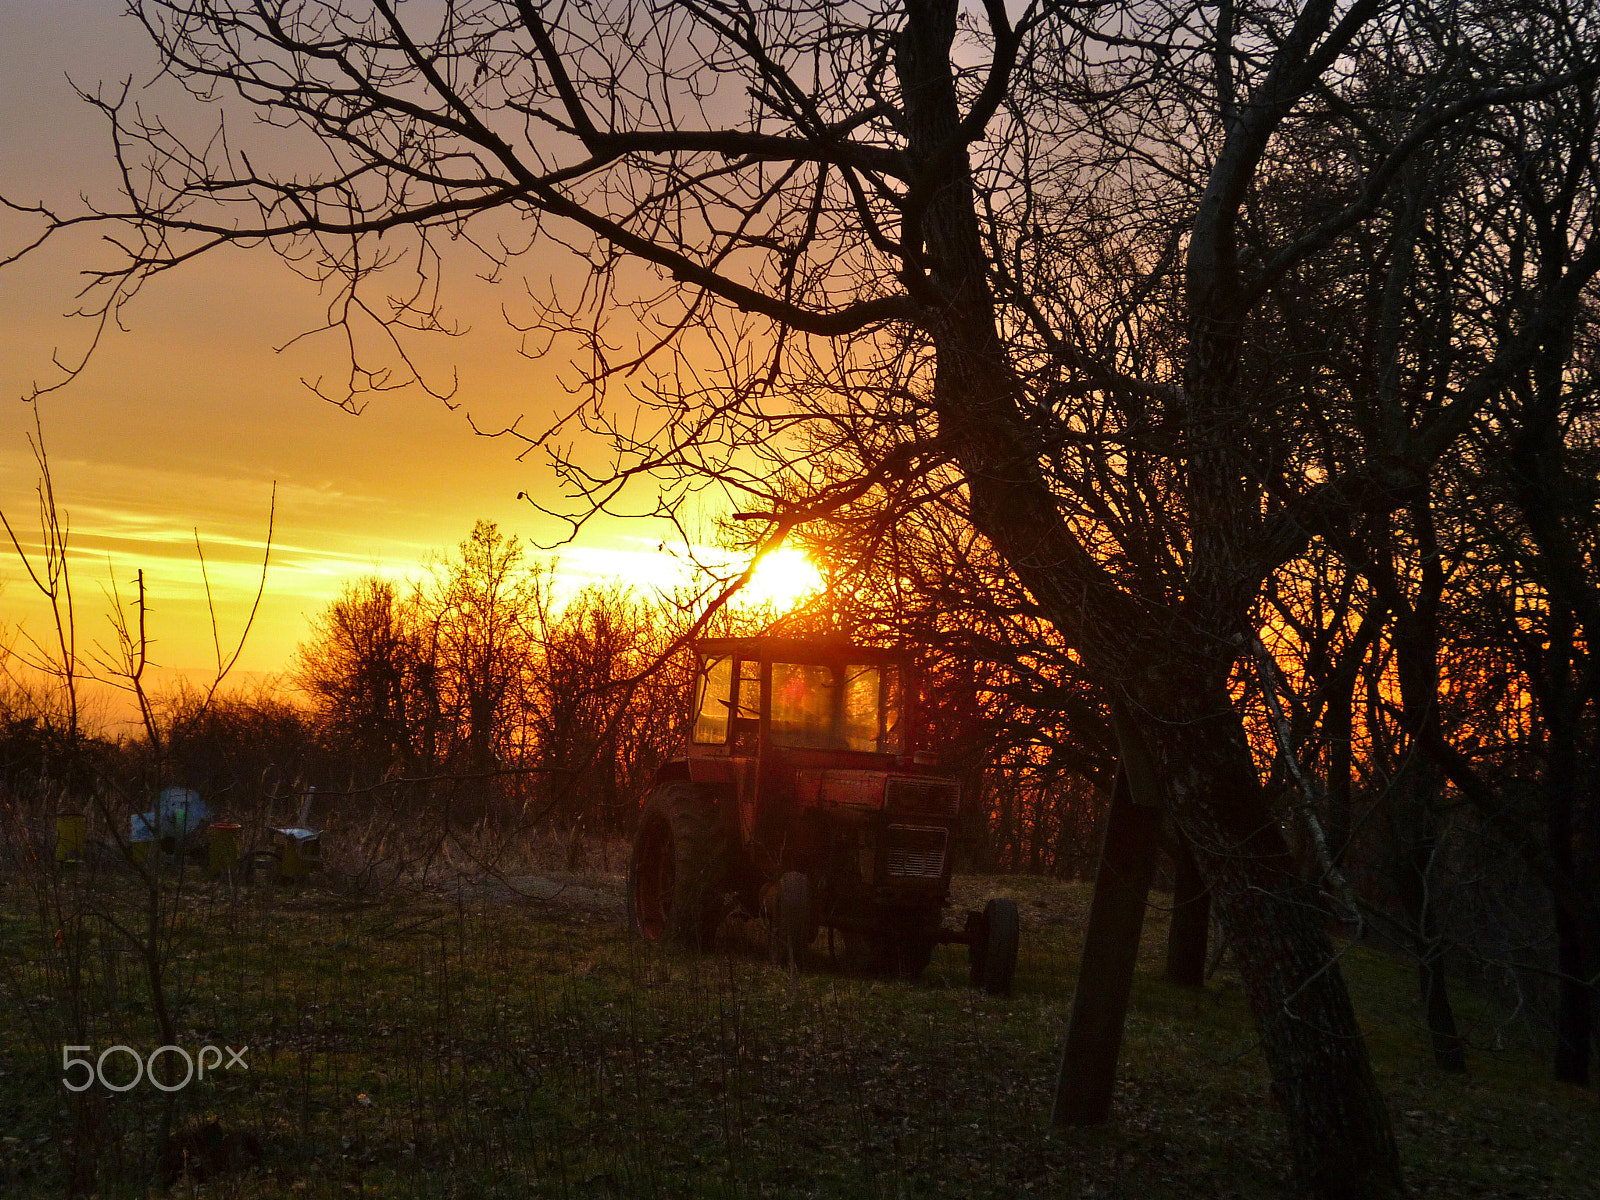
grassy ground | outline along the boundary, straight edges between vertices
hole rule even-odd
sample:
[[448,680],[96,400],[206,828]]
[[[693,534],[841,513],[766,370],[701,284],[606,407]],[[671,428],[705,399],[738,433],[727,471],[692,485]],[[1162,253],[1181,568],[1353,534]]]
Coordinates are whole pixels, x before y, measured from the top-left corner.
[[[165,1097],[146,1082],[119,1096],[94,1087],[80,1099],[63,1089],[60,1045],[73,1027],[73,990],[17,880],[0,881],[0,949],[8,1020],[0,1025],[0,1195],[63,1195],[74,1137],[93,1142],[97,1194],[247,1197],[442,1196],[679,1197],[941,1196],[1254,1197],[1286,1194],[1286,1149],[1238,987],[1224,969],[1202,993],[1165,986],[1158,977],[1165,916],[1152,910],[1128,1025],[1116,1110],[1109,1126],[1048,1137],[1044,1120],[1074,979],[1088,887],[1000,877],[960,879],[959,902],[1011,894],[1025,916],[1015,998],[1000,1000],[967,989],[964,948],[942,947],[919,985],[851,980],[820,962],[794,977],[739,947],[696,960],[646,951],[622,933],[615,877],[594,875],[547,900],[527,900],[492,884],[365,902],[307,889],[196,887],[177,926],[170,986],[182,996],[180,1045],[247,1045],[248,1070],[219,1071],[172,1094],[174,1128],[210,1119],[259,1141],[261,1161],[167,1187],[149,1184]],[[1593,1093],[1548,1084],[1546,1064],[1527,1049],[1475,1050],[1466,1078],[1435,1073],[1418,1034],[1411,968],[1359,947],[1345,959],[1415,1192],[1421,1196],[1600,1196],[1600,1131]],[[152,1049],[157,1042],[140,966],[102,919],[90,918],[76,993],[84,1044]],[[132,890],[112,874],[94,883],[89,909],[115,918]],[[1459,1000],[1476,1043],[1492,1043],[1496,1013],[1466,995]],[[106,1067],[119,1080],[133,1071],[125,1056]]]

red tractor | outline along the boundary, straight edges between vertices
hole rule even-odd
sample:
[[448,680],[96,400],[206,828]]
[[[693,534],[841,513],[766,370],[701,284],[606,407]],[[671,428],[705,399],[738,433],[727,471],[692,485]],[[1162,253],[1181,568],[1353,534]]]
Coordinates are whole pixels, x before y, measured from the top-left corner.
[[958,931],[942,929],[960,813],[961,785],[939,774],[932,757],[911,745],[915,691],[908,655],[829,641],[750,637],[700,641],[686,753],[661,767],[640,814],[627,880],[630,925],[641,936],[690,948],[709,948],[723,919],[734,909],[765,920],[774,959],[798,964],[823,928],[841,936],[844,963],[856,971],[917,978],[939,942],[968,944],[973,984],[996,994],[1009,994],[1017,956],[1019,925],[1015,902],[993,899]]

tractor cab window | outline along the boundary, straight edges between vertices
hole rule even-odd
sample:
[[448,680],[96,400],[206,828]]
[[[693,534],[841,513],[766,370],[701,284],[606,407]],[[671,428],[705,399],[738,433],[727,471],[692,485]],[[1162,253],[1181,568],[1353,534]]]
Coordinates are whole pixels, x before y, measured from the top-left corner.
[[902,749],[898,668],[851,664],[845,668],[842,737],[844,749],[882,753],[898,753]]
[[842,666],[774,663],[772,669],[771,735],[774,746],[847,750],[878,753],[899,753],[903,745],[899,672],[896,667],[856,664]]
[[701,659],[697,676],[693,733],[693,741],[700,744],[721,744],[727,741],[733,662],[731,657]]
[[834,668],[820,665],[776,663],[772,664],[771,735],[773,745],[806,748],[828,748],[834,745],[833,728],[836,686]]
[[846,670],[844,717],[844,739],[847,748],[880,753],[902,753],[904,748],[903,711],[900,668],[894,665],[877,666],[851,665]]
[[901,670],[898,666],[890,666],[885,669],[884,685],[883,740],[880,748],[882,752],[898,754],[904,753],[906,749],[904,711]]
[[851,665],[846,667],[841,732],[844,749],[872,752],[878,748],[881,672],[874,666]]

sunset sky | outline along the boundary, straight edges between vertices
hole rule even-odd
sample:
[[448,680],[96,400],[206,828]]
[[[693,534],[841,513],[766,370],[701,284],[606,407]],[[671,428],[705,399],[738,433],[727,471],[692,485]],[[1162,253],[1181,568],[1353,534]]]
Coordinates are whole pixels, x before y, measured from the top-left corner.
[[[564,528],[516,498],[520,490],[555,503],[551,473],[543,462],[517,463],[513,444],[474,436],[463,414],[491,427],[525,414],[535,424],[560,399],[559,362],[521,358],[498,312],[501,299],[487,286],[452,293],[453,311],[473,332],[435,347],[431,364],[442,380],[459,371],[459,413],[416,391],[376,398],[361,416],[351,416],[311,394],[301,380],[340,372],[336,346],[315,339],[275,351],[319,320],[316,291],[260,248],[213,255],[158,281],[125,312],[126,331],[110,331],[81,377],[39,402],[59,503],[70,519],[80,640],[110,645],[107,592],[113,578],[127,600],[136,571],[145,570],[151,610],[152,657],[162,669],[203,674],[214,653],[194,537],[203,545],[225,643],[236,639],[256,583],[274,481],[277,487],[277,521],[265,601],[240,666],[248,678],[282,670],[308,623],[346,579],[367,571],[414,575],[424,558],[453,548],[482,517],[529,541],[552,543]],[[135,89],[152,78],[153,56],[117,0],[5,0],[0,12],[0,194],[70,208],[79,192],[115,204],[107,130],[102,116],[73,95],[68,77],[86,90],[133,75]],[[81,354],[89,327],[65,317],[93,242],[65,240],[0,274],[0,507],[24,539],[37,538],[36,471],[27,442],[35,410],[20,400],[34,382],[53,380],[52,353]],[[643,522],[617,521],[588,530],[558,553],[566,586],[616,575],[641,585],[681,580],[676,558],[657,549],[664,532]],[[43,615],[8,545],[0,571],[0,626],[15,647],[49,632]],[[0,222],[7,254],[37,226],[7,215]],[[151,101],[163,114],[183,107],[158,89]],[[549,273],[557,264],[529,263],[528,274]]]

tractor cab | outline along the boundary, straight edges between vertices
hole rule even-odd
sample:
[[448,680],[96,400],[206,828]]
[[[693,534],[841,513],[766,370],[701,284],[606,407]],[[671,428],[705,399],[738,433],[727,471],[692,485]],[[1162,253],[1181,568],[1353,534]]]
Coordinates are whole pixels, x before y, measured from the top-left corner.
[[768,638],[706,640],[697,646],[697,666],[687,764],[692,781],[730,786],[736,798],[742,842],[778,860],[785,857],[785,844],[794,842],[792,824],[805,807],[816,807],[826,774],[829,796],[849,794],[858,804],[880,803],[889,772],[913,767],[907,746],[910,723],[907,712],[909,663],[904,655],[836,643]]

